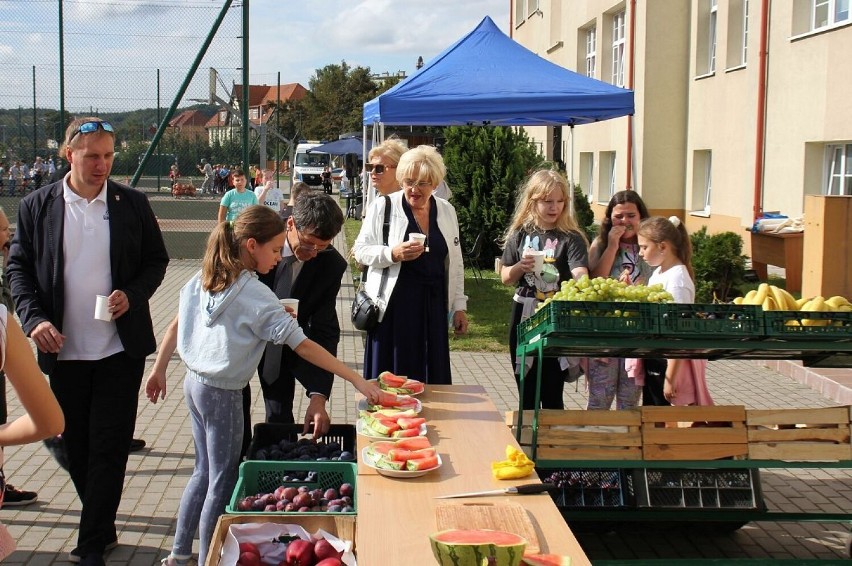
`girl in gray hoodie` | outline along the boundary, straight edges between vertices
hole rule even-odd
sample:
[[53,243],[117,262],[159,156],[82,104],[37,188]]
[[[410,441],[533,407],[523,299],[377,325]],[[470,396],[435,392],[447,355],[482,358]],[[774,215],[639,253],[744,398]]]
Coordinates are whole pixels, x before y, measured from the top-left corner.
[[222,514],[236,483],[243,433],[242,390],[254,374],[267,342],[285,344],[304,359],[349,381],[374,404],[381,400],[381,391],[305,335],[292,315],[284,310],[272,290],[259,281],[255,272],[268,273],[280,260],[285,238],[285,225],[277,213],[267,207],[257,205],[246,208],[233,223],[221,222],[210,236],[201,269],[180,291],[179,312],[167,329],[146,384],[146,395],[152,403],[165,398],[167,365],[176,347],[186,367],[184,392],[191,419],[196,458],[193,473],[182,496],[172,553],[161,562],[168,566],[195,564],[192,554],[193,533],[199,528],[200,543],[199,562],[204,563],[218,517]]

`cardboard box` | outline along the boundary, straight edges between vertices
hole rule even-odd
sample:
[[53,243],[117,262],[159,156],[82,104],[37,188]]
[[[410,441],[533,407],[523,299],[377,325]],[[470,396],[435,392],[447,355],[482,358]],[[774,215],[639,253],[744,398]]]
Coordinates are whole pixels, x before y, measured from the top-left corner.
[[351,541],[354,549],[356,517],[349,515],[299,515],[287,514],[282,516],[268,515],[221,515],[218,521],[209,550],[205,566],[234,566],[220,563],[221,554],[229,528],[232,524],[255,523],[297,524],[313,535],[317,530],[322,529],[344,540]]

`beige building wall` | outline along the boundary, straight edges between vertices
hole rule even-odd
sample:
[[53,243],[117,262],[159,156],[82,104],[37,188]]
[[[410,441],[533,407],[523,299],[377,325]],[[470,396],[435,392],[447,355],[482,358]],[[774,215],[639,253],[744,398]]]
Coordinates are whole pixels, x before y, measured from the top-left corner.
[[[741,232],[751,225],[754,212],[761,10],[764,3],[760,0],[716,0],[715,68],[710,70],[710,0],[613,1],[609,0],[515,0],[512,4],[512,35],[519,43],[559,65],[584,74],[584,30],[594,24],[597,29],[597,79],[611,82],[611,27],[613,14],[625,10],[629,45],[631,9],[635,4],[635,114],[633,125],[635,172],[633,184],[653,212],[684,216],[691,231],[706,225],[711,232],[726,230]],[[827,172],[826,144],[852,144],[852,112],[849,105],[852,75],[852,20],[810,33],[813,0],[770,0],[764,164],[761,209],[796,216],[803,214],[805,194],[823,194]],[[566,127],[563,135],[569,176],[586,188],[590,179],[596,184],[592,203],[606,203],[610,187],[603,187],[607,155],[616,155],[616,190],[627,187],[627,117],[574,128],[573,176],[571,172],[571,135]],[[547,157],[552,159],[551,134],[546,128],[528,128],[529,135],[541,143]],[[709,173],[711,190],[710,199],[704,200]],[[743,62],[743,25],[748,26]],[[531,14],[523,14],[528,6],[538,6]],[[599,216],[603,206],[594,206]]]

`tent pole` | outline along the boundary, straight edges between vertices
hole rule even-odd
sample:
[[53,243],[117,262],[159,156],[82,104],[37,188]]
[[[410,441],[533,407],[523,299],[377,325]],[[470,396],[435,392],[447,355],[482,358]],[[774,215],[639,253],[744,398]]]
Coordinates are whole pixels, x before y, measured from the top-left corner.
[[570,127],[570,151],[571,155],[570,160],[570,168],[571,166],[570,175],[572,187],[576,184],[574,176],[574,127],[573,123]]

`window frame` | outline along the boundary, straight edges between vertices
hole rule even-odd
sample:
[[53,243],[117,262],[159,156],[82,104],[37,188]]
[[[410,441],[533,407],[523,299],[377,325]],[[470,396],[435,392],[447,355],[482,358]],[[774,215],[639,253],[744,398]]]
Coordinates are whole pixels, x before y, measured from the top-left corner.
[[709,0],[708,35],[708,73],[714,73],[716,69],[716,60],[718,20],[718,0]]
[[[821,189],[821,194],[825,196],[852,196],[852,143],[834,143],[825,145],[825,174]],[[835,173],[835,164],[838,163],[839,156],[839,173]],[[835,179],[837,182],[837,193],[832,189],[835,185]]]
[[624,74],[626,43],[626,11],[622,10],[614,14],[612,18],[612,64],[611,81],[613,85],[623,88],[625,86],[624,79]]
[[[815,31],[833,27],[838,24],[849,23],[852,18],[852,11],[850,11],[850,4],[849,0],[811,0],[810,7],[810,30]],[[817,12],[823,8],[825,9],[825,23],[821,25],[817,25]],[[845,5],[845,17],[840,18],[838,11]]]
[[591,26],[585,30],[585,43],[586,47],[585,64],[586,76],[593,78],[595,78],[596,66],[597,26]]

